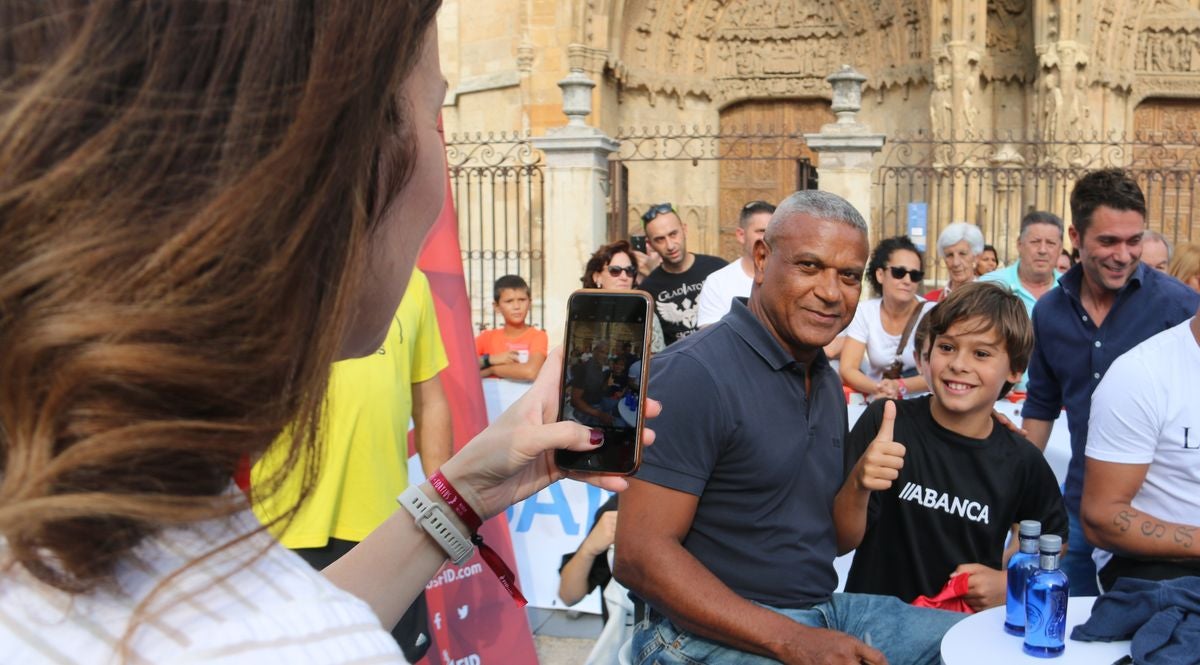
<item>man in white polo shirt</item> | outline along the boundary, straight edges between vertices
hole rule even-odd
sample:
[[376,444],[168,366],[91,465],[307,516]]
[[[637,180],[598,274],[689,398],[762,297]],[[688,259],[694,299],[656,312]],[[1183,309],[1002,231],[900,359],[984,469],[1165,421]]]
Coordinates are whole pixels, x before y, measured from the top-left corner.
[[763,237],[766,228],[775,210],[775,205],[757,199],[744,205],[740,212],[736,237],[742,248],[742,256],[708,276],[703,285],[698,301],[698,326],[702,327],[716,322],[730,310],[732,301],[735,297],[749,298],[754,273],[753,256],[755,242]]
[[1200,574],[1200,411],[1195,408],[1196,377],[1200,375],[1200,315],[1145,340],[1114,361],[1093,395],[1087,442],[1084,486],[1080,514],[1085,535],[1096,547],[1093,554],[1102,588],[1109,589],[1119,576],[1156,580]]

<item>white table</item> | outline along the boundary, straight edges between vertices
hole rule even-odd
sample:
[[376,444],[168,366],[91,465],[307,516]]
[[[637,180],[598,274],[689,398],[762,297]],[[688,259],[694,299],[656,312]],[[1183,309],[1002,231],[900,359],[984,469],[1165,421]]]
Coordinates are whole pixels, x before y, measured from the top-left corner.
[[1009,634],[1004,630],[1005,610],[1003,606],[992,608],[968,617],[951,628],[941,642],[941,657],[944,665],[1010,665],[1022,663],[1100,665],[1108,665],[1129,654],[1130,642],[1082,642],[1070,640],[1069,636],[1075,626],[1085,622],[1090,615],[1096,597],[1071,597],[1068,604],[1066,633],[1068,637],[1063,654],[1054,658],[1039,658],[1025,654],[1022,648],[1023,638]]

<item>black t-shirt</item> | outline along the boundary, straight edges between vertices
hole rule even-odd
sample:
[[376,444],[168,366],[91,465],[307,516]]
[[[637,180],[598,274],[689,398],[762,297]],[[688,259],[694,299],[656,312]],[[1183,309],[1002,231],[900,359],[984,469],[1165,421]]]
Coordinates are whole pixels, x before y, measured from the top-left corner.
[[682,273],[669,273],[660,266],[642,281],[638,288],[650,293],[655,301],[655,309],[663,331],[665,344],[669,345],[697,331],[698,298],[705,279],[712,273],[726,266],[728,262],[718,257],[695,253],[692,267]]
[[[1040,449],[997,423],[987,439],[968,439],[941,426],[932,418],[930,396],[897,402],[894,439],[906,446],[903,469],[889,490],[873,492],[869,501],[866,533],[854,556],[845,591],[892,595],[908,603],[920,595],[932,596],[940,591],[958,564],[979,563],[992,568],[1001,569],[1005,540],[1013,524],[1025,519],[1040,520],[1043,533],[1067,536],[1067,515],[1058,484]],[[848,475],[875,435],[881,422],[884,400],[874,402],[860,418],[847,439],[844,467]]]

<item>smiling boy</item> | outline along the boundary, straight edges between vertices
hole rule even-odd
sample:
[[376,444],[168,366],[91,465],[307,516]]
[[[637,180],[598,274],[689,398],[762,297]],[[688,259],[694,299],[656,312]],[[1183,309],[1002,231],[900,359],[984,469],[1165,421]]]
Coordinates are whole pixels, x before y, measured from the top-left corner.
[[892,595],[909,602],[922,595],[935,596],[953,574],[970,573],[966,602],[976,611],[1005,603],[1005,538],[1015,523],[1030,518],[1043,523],[1043,533],[1066,536],[1067,516],[1055,476],[1037,447],[993,421],[993,406],[1022,376],[1033,345],[1031,326],[1022,301],[999,285],[978,282],[963,285],[928,313],[930,342],[923,350],[924,369],[932,394],[900,402],[880,400],[868,408],[849,435],[844,453],[847,477],[835,500],[834,513],[841,553],[857,547],[846,591]]

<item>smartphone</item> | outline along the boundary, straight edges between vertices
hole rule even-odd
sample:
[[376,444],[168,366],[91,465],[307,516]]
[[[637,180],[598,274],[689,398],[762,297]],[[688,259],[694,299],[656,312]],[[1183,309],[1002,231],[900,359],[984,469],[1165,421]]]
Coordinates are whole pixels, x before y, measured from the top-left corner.
[[644,235],[635,235],[630,237],[630,244],[633,250],[643,253],[647,253],[647,237]]
[[604,441],[597,449],[587,452],[556,450],[555,460],[560,468],[591,473],[626,475],[634,473],[640,464],[644,413],[644,398],[647,379],[653,308],[651,296],[641,291],[583,289],[573,293],[568,299],[565,350],[567,357],[562,372],[559,420],[571,420],[604,432]]

